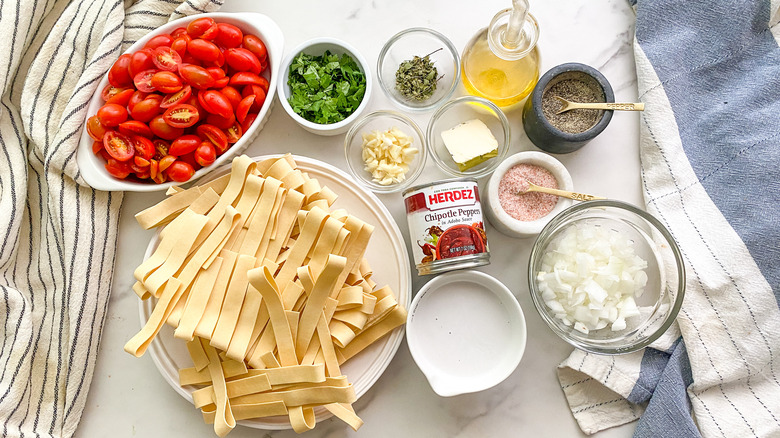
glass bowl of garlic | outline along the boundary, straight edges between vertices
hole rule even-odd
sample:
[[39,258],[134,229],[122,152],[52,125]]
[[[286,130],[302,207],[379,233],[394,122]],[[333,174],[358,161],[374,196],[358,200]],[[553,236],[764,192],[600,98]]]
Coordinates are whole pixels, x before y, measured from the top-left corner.
[[345,138],[345,155],[349,172],[356,181],[376,193],[391,193],[400,191],[410,186],[422,172],[426,158],[425,136],[415,122],[401,113],[383,110],[373,112],[358,120],[351,128]]

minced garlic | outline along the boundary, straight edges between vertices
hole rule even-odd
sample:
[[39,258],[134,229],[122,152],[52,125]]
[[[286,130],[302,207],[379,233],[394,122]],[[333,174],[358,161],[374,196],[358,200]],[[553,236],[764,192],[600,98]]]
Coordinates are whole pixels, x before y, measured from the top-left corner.
[[363,142],[362,157],[366,165],[364,169],[372,175],[373,181],[381,185],[388,185],[404,181],[410,165],[419,151],[411,145],[414,139],[396,127],[383,131],[376,130],[362,134]]

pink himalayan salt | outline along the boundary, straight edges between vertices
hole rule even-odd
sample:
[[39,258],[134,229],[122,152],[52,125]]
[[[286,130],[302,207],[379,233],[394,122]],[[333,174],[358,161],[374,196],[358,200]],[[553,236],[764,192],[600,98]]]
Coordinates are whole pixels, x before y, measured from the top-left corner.
[[545,216],[553,210],[558,201],[557,196],[535,192],[524,193],[529,187],[527,180],[536,185],[549,188],[558,189],[558,184],[553,174],[543,167],[529,164],[517,164],[509,169],[501,178],[498,191],[500,204],[503,210],[513,218],[522,221],[533,221]]

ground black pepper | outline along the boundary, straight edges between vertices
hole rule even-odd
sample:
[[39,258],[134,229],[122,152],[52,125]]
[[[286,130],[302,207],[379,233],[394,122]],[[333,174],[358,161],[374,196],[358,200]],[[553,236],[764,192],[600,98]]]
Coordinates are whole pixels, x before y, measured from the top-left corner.
[[564,79],[551,86],[542,96],[542,108],[545,118],[556,128],[564,132],[575,134],[585,132],[596,124],[603,114],[603,110],[583,109],[576,109],[559,114],[555,113],[562,108],[563,104],[556,96],[572,102],[605,102],[604,95],[600,88],[577,79]]

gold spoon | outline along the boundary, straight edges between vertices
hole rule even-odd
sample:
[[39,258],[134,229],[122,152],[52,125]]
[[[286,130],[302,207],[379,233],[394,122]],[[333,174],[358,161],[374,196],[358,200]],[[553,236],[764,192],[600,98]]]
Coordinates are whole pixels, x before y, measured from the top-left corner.
[[563,105],[561,109],[556,112],[557,115],[574,109],[586,109],[609,110],[638,111],[643,111],[645,106],[644,103],[613,103],[609,102],[599,103],[589,103],[571,102],[558,96],[555,96]]
[[602,200],[607,198],[592,195],[573,192],[549,188],[536,185],[527,180],[526,181],[529,186],[525,191],[521,191],[516,194],[520,195],[531,192],[539,192],[580,201]]

